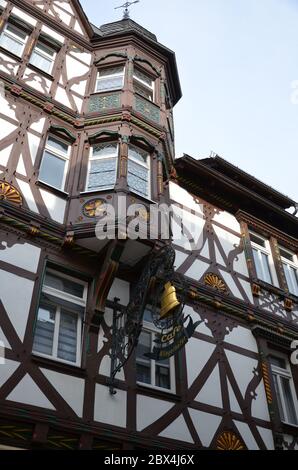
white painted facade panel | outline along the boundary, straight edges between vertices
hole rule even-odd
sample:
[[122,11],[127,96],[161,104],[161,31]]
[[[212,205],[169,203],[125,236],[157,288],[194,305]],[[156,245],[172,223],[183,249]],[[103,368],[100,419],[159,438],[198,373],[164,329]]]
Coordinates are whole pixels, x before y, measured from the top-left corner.
[[153,398],[142,395],[137,395],[137,431],[141,431],[143,430],[159,419],[165,414],[173,407],[173,403],[163,400]]
[[82,417],[83,411],[84,393],[85,383],[84,379],[82,379],[68,375],[60,373],[46,369],[41,369],[42,372],[52,385],[62,397],[66,402],[74,411],[78,417]]
[[127,393],[122,390],[117,390],[117,395],[111,395],[108,387],[96,383],[95,397],[94,410],[94,419],[95,421],[113,425],[122,428],[126,427],[126,410],[127,402],[126,404]]
[[12,246],[7,245],[7,242],[4,240],[1,245],[6,245],[6,248],[0,250],[0,260],[23,269],[31,272],[36,273],[40,257],[41,249],[33,245],[28,243],[20,244],[18,242]]
[[[6,311],[8,316],[20,339],[23,341],[29,313],[32,297],[34,282],[3,270],[0,270],[0,299]],[[18,295],[16,297],[16,291]]]

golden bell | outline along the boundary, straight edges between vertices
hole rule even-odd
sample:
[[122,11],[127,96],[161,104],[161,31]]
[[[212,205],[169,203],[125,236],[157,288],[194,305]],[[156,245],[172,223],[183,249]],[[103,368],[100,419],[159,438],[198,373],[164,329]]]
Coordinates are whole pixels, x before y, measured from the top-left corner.
[[171,315],[172,310],[176,307],[180,305],[180,303],[177,298],[176,291],[175,287],[169,282],[165,285],[164,290],[164,292],[161,299],[161,303],[160,316],[162,319],[167,317]]

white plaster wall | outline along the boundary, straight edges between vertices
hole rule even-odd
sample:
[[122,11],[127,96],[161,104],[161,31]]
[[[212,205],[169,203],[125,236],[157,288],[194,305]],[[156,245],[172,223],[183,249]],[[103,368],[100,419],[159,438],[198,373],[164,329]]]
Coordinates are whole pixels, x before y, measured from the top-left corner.
[[142,395],[137,395],[137,431],[141,431],[143,430],[159,419],[165,414],[173,407],[173,403],[166,401],[144,396]]
[[[0,70],[10,75],[16,75],[17,72],[19,67],[19,64],[16,62],[10,57],[2,53],[1,52],[0,57]],[[9,65],[6,65],[1,59],[2,59],[9,62]]]
[[19,179],[16,179],[17,182],[19,186],[21,192],[30,210],[34,212],[39,213],[30,185],[30,184]]
[[166,429],[159,434],[159,436],[190,443],[194,443],[194,442],[189,431],[184,418],[181,414],[177,419],[172,422]]
[[[0,299],[9,317],[12,324],[21,340],[23,340],[28,318],[32,297],[34,282],[30,280],[23,278],[2,270],[0,270]],[[0,319],[0,326],[1,324],[1,317]]]
[[177,202],[190,209],[192,209],[203,216],[203,204],[199,204],[195,202],[193,197],[190,193],[173,182],[170,182],[169,186],[170,196],[170,197],[173,201]]
[[219,368],[217,364],[213,370],[195,399],[197,401],[208,405],[217,407],[222,408],[222,397],[220,379]]
[[250,329],[246,328],[243,327],[239,325],[238,327],[233,329],[229,334],[225,336],[225,342],[247,349],[253,352],[258,353],[258,347],[255,339]]
[[46,34],[48,35],[62,44],[64,43],[65,38],[52,29],[44,25],[43,24],[41,31]]
[[41,249],[33,245],[28,243],[20,244],[17,243],[11,247],[7,246],[6,240],[1,243],[7,247],[3,250],[0,250],[0,260],[31,272],[36,273],[40,257]]
[[220,211],[219,214],[215,214],[213,219],[214,221],[219,223],[222,225],[227,227],[240,235],[240,225],[236,218],[231,214],[225,211]]
[[7,400],[34,406],[48,409],[55,410],[55,408],[52,404],[43,393],[37,385],[33,380],[29,374],[26,374],[24,378],[20,381],[8,396]]
[[238,421],[234,421],[234,423],[249,451],[250,450],[259,450],[259,448],[251,432],[249,427],[246,423]]
[[187,369],[188,385],[190,387],[195,379],[197,378],[213,352],[215,348],[215,345],[205,341],[199,340],[195,338],[191,338],[188,342],[185,347],[186,353]]
[[214,436],[221,422],[222,418],[223,417],[199,411],[194,409],[188,408],[192,421],[202,443],[204,447],[209,447]]
[[27,67],[23,75],[23,80],[25,80],[26,84],[30,86],[36,90],[42,93],[49,93],[49,92],[51,85],[51,81],[43,76],[39,74],[32,69],[28,67]]
[[57,222],[62,224],[64,221],[65,212],[66,206],[66,200],[63,199],[49,192],[42,189],[40,189],[40,192],[46,207],[50,214],[51,218]]
[[14,6],[11,13],[23,21],[34,27],[35,25],[36,27],[37,22],[34,18],[27,14],[22,10]]
[[0,387],[2,387],[13,374],[20,365],[18,362],[7,359],[5,359],[5,363],[3,364],[1,364],[0,369],[1,373],[0,374]]
[[84,394],[85,383],[84,379],[79,378],[45,369],[41,369],[42,372],[56,390],[74,411],[78,417],[82,417],[83,412],[83,408]]
[[126,420],[127,392],[118,389],[116,395],[111,395],[109,392],[109,387],[98,384],[97,383],[95,393],[94,416],[94,420],[98,422],[109,424],[123,428],[126,427]]
[[0,118],[0,140],[1,140],[5,138],[19,127],[17,126],[19,125],[15,125],[7,121],[6,119]]
[[232,370],[234,374],[235,379],[243,397],[244,397],[248,386],[250,382],[254,376],[253,371],[258,365],[258,361],[254,359],[245,356],[226,349],[225,350],[226,355]]

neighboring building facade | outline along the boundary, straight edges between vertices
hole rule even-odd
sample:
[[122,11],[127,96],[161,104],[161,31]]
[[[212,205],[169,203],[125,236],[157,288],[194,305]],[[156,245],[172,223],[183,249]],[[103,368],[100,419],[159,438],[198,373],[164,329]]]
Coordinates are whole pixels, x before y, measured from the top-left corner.
[[[5,361],[0,367],[0,444],[3,448],[98,449],[298,449],[298,366],[291,362],[291,342],[298,339],[298,218],[286,211],[296,203],[216,156],[199,161],[186,156],[175,161],[173,108],[182,96],[174,53],[159,43],[154,35],[129,19],[95,28],[88,21],[78,1],[0,0],[0,80],[4,83],[0,111],[0,339],[5,345]],[[172,285],[185,303],[184,314],[199,324],[183,348],[164,360],[143,355],[152,352],[159,331],[150,312],[158,269],[147,279],[151,264],[170,248],[156,224],[151,239],[145,236],[150,220],[151,205],[172,204],[172,244],[176,254]],[[147,302],[138,343],[126,362],[117,341],[125,343],[119,332],[137,303],[137,295]],[[129,209],[132,204],[139,204],[139,237],[134,240],[122,236],[123,222],[121,208]],[[98,239],[95,234],[96,225],[106,218],[108,204],[116,209],[115,239]],[[111,380],[119,360],[126,363]],[[127,212],[126,223],[134,214]],[[170,260],[161,259],[162,267]]]

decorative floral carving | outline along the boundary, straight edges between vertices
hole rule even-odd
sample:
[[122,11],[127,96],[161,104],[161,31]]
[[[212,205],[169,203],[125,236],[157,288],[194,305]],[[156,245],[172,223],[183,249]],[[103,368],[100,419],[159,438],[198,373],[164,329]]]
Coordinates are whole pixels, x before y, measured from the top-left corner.
[[222,293],[227,293],[227,287],[223,280],[217,275],[213,273],[209,273],[205,275],[204,280],[205,285],[209,286],[217,290]]
[[7,182],[3,181],[0,181],[0,200],[4,200],[4,201],[19,205],[22,204],[22,197],[19,191],[12,185]]
[[230,432],[223,432],[218,438],[216,442],[216,448],[217,450],[230,451],[236,451],[243,450],[245,449],[244,445],[240,440],[234,433]]
[[106,206],[105,207],[106,201],[103,199],[95,199],[88,201],[83,207],[83,214],[87,217],[93,218],[94,217],[101,217],[105,214]]

